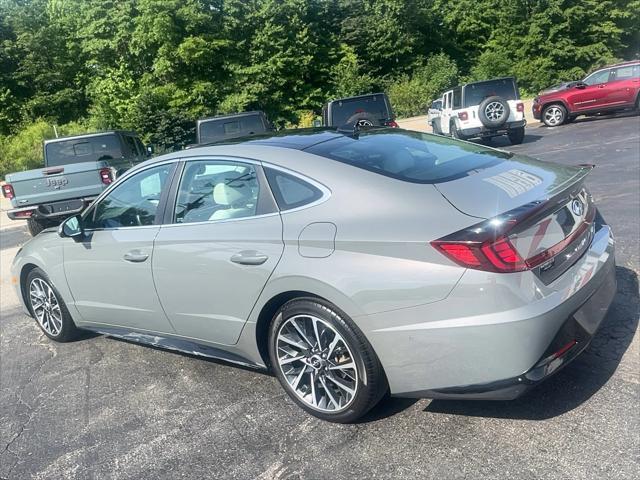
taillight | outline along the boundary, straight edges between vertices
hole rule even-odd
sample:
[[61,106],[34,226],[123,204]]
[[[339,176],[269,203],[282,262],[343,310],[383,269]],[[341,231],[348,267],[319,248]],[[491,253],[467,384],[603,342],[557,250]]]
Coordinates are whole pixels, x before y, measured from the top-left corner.
[[522,259],[507,237],[502,237],[492,241],[487,241],[483,243],[465,242],[455,242],[443,240],[439,240],[431,242],[434,247],[443,253],[452,260],[463,267],[488,271],[504,273],[522,271],[531,268]]
[[463,111],[458,113],[458,116],[460,120],[464,121],[468,120],[468,113],[465,111]]
[[110,168],[104,168],[99,171],[99,172],[101,180],[103,184],[108,185],[112,183],[114,181],[113,176],[112,169]]
[[519,101],[516,105],[516,108],[517,112],[524,112],[524,103],[520,102]]
[[399,125],[394,120],[390,120],[387,125],[392,128],[399,128]]
[[20,211],[14,212],[15,219],[16,218],[29,218],[33,215],[34,211],[35,210],[22,210],[24,211]]
[[533,269],[548,262],[570,245],[584,236],[594,221],[596,210],[590,200],[585,200],[588,194],[584,193],[585,203],[584,212],[579,223],[574,224],[573,230],[562,239],[540,249],[529,247],[529,253],[524,259],[513,244],[521,245],[519,237],[525,238],[532,228],[536,230],[532,244],[540,246],[549,222],[549,215],[553,215],[563,203],[537,201],[522,206],[492,219],[487,220],[455,233],[431,242],[432,246],[457,264],[467,268],[502,273],[517,272]]
[[2,192],[4,197],[10,200],[14,198],[15,196],[14,191],[12,185],[7,183],[2,186]]

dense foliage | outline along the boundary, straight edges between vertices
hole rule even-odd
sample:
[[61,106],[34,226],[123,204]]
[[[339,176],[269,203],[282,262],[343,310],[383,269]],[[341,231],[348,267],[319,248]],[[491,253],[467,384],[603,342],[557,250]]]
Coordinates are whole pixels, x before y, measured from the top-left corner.
[[64,132],[110,128],[134,129],[160,150],[177,149],[193,141],[194,120],[202,116],[262,108],[278,126],[308,125],[328,98],[383,90],[388,92],[400,117],[423,112],[427,103],[444,89],[460,81],[502,75],[516,75],[523,92],[533,93],[557,81],[579,78],[594,67],[620,59],[634,58],[639,52],[640,0],[0,0],[0,175],[14,169],[31,167],[41,162],[40,141],[53,135],[53,124]]

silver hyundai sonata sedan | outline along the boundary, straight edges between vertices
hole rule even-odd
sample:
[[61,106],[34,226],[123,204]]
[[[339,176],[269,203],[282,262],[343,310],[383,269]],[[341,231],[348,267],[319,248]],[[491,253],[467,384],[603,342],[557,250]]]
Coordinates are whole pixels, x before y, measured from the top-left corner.
[[25,245],[15,258],[11,272],[25,308],[51,340],[68,341],[81,329],[250,366],[271,369],[293,401],[312,415],[334,422],[352,422],[372,408],[386,392],[398,396],[438,398],[513,399],[558,370],[585,349],[605,315],[615,293],[614,243],[611,231],[598,212],[583,182],[591,167],[565,167],[469,143],[398,129],[374,129],[357,132],[316,129],[281,133],[183,151],[155,158],[130,170],[101,195],[82,215],[70,218],[56,230],[46,230]]

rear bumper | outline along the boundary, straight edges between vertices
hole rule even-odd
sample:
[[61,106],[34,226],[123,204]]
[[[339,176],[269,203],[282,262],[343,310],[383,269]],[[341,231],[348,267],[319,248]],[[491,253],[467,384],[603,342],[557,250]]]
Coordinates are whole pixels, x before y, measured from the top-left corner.
[[602,278],[596,279],[600,284],[596,291],[566,320],[538,362],[530,369],[521,375],[514,377],[489,383],[405,393],[401,396],[420,398],[485,400],[511,400],[517,398],[560,370],[574,359],[587,348],[605,316],[614,298],[616,291],[615,264],[612,263],[602,274]]
[[18,208],[7,211],[8,217],[13,220],[23,220],[30,217],[45,219],[58,219],[76,214],[81,212],[97,197],[87,197],[56,202],[45,203],[33,206]]
[[463,128],[459,131],[465,136],[471,137],[476,136],[490,136],[506,134],[510,130],[526,126],[526,120],[523,120],[505,123],[504,125],[497,129],[493,129],[485,127]]
[[[603,319],[615,293],[614,241],[609,227],[604,224],[595,234],[589,248],[576,263],[560,277],[546,286],[532,271],[509,274],[495,274],[468,269],[446,299],[428,304],[366,316],[357,322],[371,343],[385,370],[392,395],[406,397],[507,399],[516,397],[566,364],[585,348]],[[552,355],[573,340],[577,342],[554,359]]]

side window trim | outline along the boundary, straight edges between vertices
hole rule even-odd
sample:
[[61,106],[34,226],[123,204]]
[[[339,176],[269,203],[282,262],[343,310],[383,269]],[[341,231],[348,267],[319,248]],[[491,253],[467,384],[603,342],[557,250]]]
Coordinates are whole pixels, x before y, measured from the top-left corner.
[[105,190],[80,216],[83,220],[90,216],[95,217],[95,213],[99,204],[114,190],[122,183],[133,177],[150,169],[169,164],[171,169],[164,189],[161,193],[153,225],[126,226],[106,228],[91,228],[85,229],[89,232],[128,229],[154,228],[160,225],[164,217],[169,190],[171,185],[175,178],[177,169],[177,162],[175,158],[168,161],[150,165],[130,175],[127,175],[124,180],[114,183],[113,186]]

